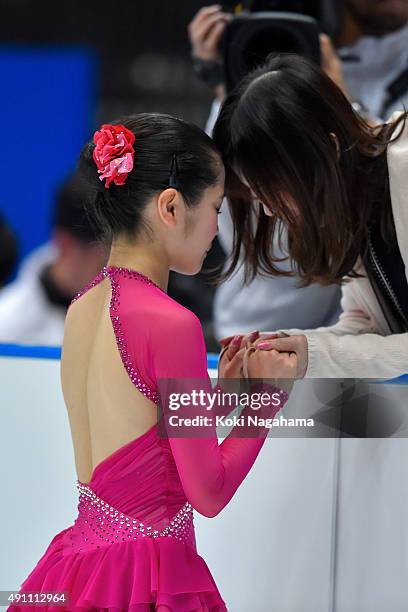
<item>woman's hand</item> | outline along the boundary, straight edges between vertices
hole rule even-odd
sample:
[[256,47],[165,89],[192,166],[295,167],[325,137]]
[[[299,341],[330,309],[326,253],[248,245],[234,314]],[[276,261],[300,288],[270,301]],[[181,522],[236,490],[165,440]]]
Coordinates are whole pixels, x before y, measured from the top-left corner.
[[[236,378],[243,377],[248,378],[243,369],[243,360],[247,349],[251,348],[255,348],[261,351],[274,351],[274,354],[281,353],[287,356],[291,353],[296,354],[296,371],[294,375],[292,371],[293,361],[289,362],[289,368],[290,376],[287,378],[303,378],[306,374],[308,363],[308,349],[306,336],[301,335],[297,336],[290,336],[284,332],[279,332],[268,334],[260,334],[257,330],[248,334],[233,336],[220,340],[220,344],[224,347],[220,354],[219,363],[219,378]],[[264,366],[261,366],[262,371],[268,362],[273,362],[276,367],[285,367],[285,362],[274,358],[264,360]],[[258,374],[252,378],[278,378],[278,374],[268,373],[267,371],[263,374]]]
[[271,351],[272,350],[284,353],[295,353],[297,360],[297,368],[295,378],[303,378],[306,373],[308,365],[308,345],[306,336],[302,335],[289,335],[283,336],[272,339],[260,338],[255,342],[254,346],[261,350]]
[[231,338],[231,341],[224,347],[219,356],[218,367],[218,379],[229,378],[243,378],[243,372],[242,368],[243,364],[243,356],[246,349],[241,346],[243,336],[239,335]]
[[297,361],[297,357],[295,353],[288,353],[280,352],[274,349],[266,350],[257,349],[253,346],[245,351],[243,358],[243,373],[246,379],[264,379],[267,383],[270,379],[276,386],[285,390],[289,393],[292,389],[298,366]]
[[[246,347],[247,348],[255,343],[256,341],[265,340],[288,336],[288,335],[283,332],[260,333],[259,331],[254,331],[244,335],[240,335],[241,341],[240,348]],[[226,347],[231,343],[233,339],[239,336],[230,336],[221,339],[220,342],[221,346]]]
[[188,26],[188,32],[193,55],[201,59],[221,62],[222,60],[219,48],[219,43],[222,35],[228,22],[233,15],[223,12],[221,6],[217,5],[212,5],[201,8]]
[[[308,365],[308,347],[306,335],[289,335],[284,332],[278,332],[267,334],[261,334],[257,331],[249,334],[234,337],[232,336],[220,340],[221,345],[223,345],[225,351],[235,337],[235,350],[237,351],[243,348],[248,348],[251,346],[263,350],[268,350],[273,349],[280,352],[287,353],[296,353],[297,361],[297,369],[295,378],[303,378],[306,373]],[[238,347],[238,338],[240,338]]]
[[250,347],[255,340],[259,338],[259,331],[254,331],[245,335],[231,336],[220,341],[223,348],[219,356],[219,367],[218,365],[219,378],[243,378],[242,365],[242,361],[245,349]]
[[246,378],[260,378],[264,379],[273,378],[294,378],[297,370],[297,357],[295,353],[288,353],[280,352],[274,349],[266,350],[261,350],[254,347],[246,350],[243,357],[243,373]]

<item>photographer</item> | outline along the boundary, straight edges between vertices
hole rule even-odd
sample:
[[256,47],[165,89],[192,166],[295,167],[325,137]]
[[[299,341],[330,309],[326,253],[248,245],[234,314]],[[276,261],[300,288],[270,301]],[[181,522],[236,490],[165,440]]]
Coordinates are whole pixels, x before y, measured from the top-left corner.
[[[371,119],[381,122],[408,103],[408,43],[408,0],[402,0],[398,3],[388,0],[384,0],[374,3],[370,0],[344,0],[340,13],[340,21],[333,45],[330,39],[324,34],[320,35],[321,57],[321,65],[323,69],[352,101]],[[225,96],[225,86],[223,82],[223,60],[219,46],[227,24],[233,19],[233,15],[222,10],[221,5],[210,5],[199,10],[188,28],[193,57],[208,62],[208,67],[202,78],[213,88],[217,99],[213,106],[209,122],[212,127],[219,110],[219,103]]]

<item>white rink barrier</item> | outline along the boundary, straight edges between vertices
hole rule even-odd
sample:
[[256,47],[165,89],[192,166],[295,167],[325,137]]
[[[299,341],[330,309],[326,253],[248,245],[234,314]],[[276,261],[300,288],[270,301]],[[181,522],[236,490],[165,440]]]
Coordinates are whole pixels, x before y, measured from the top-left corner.
[[[284,437],[271,433],[252,470],[231,502],[216,518],[208,519],[195,513],[198,551],[205,559],[231,612],[404,612],[408,609],[408,573],[408,441],[403,436],[404,424],[400,422],[398,437],[380,438],[338,438],[321,426],[320,437]],[[77,512],[76,473],[68,420],[60,386],[58,348],[12,349],[0,345],[0,413],[1,433],[0,463],[2,488],[1,519],[0,590],[17,590],[56,534],[74,522]],[[404,418],[408,403],[408,385],[378,385],[378,403],[389,397],[399,417]],[[314,411],[317,407],[316,390],[306,386],[293,390],[290,401],[293,407],[309,404]],[[214,359],[209,359],[210,375],[216,373]]]

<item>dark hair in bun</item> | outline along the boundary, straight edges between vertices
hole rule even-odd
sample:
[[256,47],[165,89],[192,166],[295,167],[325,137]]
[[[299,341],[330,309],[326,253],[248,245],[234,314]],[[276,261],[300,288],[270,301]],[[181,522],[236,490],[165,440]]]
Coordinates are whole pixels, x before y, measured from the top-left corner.
[[105,188],[105,181],[100,179],[93,157],[94,144],[92,140],[83,147],[80,157],[78,169],[89,188],[86,209],[89,220],[98,232],[101,241],[111,243],[112,239],[119,235],[132,240],[144,226],[143,219],[143,211],[149,200],[157,193],[170,186],[170,173],[174,156],[176,160],[176,172],[173,176],[187,206],[192,207],[198,203],[205,189],[215,184],[219,173],[221,161],[217,147],[208,135],[195,125],[165,114],[141,113],[118,119],[114,124],[120,123],[135,134],[134,152],[134,165],[124,185],[110,184],[109,189]]

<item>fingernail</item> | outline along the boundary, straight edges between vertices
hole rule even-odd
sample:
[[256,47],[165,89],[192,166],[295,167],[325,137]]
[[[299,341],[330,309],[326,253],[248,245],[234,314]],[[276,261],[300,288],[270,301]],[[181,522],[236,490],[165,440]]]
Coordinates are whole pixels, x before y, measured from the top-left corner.
[[232,341],[233,344],[238,344],[240,341],[241,337],[242,336],[238,335],[234,337]]
[[269,342],[262,342],[257,345],[257,348],[262,349],[268,349],[273,348],[273,344]]

